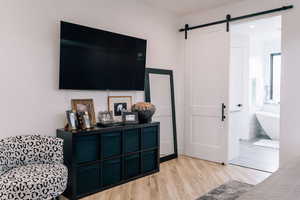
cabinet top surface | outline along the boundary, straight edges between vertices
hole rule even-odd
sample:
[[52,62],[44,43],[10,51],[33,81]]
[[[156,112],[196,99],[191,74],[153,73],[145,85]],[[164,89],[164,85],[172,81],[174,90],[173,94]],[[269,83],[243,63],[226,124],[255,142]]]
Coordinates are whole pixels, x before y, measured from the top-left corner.
[[160,124],[160,122],[152,122],[150,123],[141,124],[129,125],[112,126],[110,127],[99,127],[97,126],[91,129],[83,130],[72,130],[74,131],[63,129],[65,128],[57,129],[57,132],[71,133],[74,134],[84,134],[98,132],[115,131],[125,129],[144,128],[142,127],[156,126]]

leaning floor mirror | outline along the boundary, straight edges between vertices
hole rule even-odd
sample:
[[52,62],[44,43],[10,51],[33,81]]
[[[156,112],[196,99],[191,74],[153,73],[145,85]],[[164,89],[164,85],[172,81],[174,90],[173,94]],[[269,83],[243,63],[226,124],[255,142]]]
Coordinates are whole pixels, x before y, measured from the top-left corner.
[[150,68],[146,68],[145,91],[145,101],[150,102],[156,106],[156,111],[153,117],[153,121],[157,121],[160,122],[160,163],[168,160],[173,159],[178,157],[177,146],[176,122],[175,109],[174,87],[173,74],[172,70],[156,69]]

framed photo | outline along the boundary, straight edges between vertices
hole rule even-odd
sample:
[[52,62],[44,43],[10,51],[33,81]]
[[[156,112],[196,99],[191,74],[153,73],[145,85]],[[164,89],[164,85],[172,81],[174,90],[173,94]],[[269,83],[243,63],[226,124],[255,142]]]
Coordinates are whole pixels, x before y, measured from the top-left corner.
[[86,111],[78,111],[77,113],[78,119],[80,126],[81,129],[89,129],[93,127],[93,125],[91,123],[88,112]]
[[112,124],[114,123],[112,111],[102,111],[104,112],[99,112],[98,117],[99,122],[101,125],[105,125]]
[[68,129],[70,130],[74,130],[78,129],[78,122],[77,115],[76,111],[72,110],[68,110],[67,112],[66,110],[66,114],[68,125]]
[[80,112],[87,112],[89,117],[89,119],[91,122],[92,126],[96,124],[95,114],[94,107],[93,99],[72,99],[71,102],[72,110],[74,110],[79,113]]
[[127,111],[131,111],[132,101],[132,97],[130,96],[109,96],[108,99],[108,110],[111,111],[112,111],[114,120],[117,121],[122,121],[122,112]]
[[128,112],[124,111],[126,112],[122,112],[122,119],[124,124],[138,124],[139,122],[138,117],[138,113],[136,112]]

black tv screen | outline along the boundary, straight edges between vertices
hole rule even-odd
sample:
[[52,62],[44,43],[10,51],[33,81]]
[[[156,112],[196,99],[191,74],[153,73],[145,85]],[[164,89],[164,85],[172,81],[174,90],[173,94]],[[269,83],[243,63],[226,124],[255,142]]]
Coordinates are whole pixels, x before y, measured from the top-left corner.
[[145,40],[97,29],[87,27],[66,22],[61,22],[60,58],[60,64],[59,87],[61,89],[90,90],[144,90],[145,67],[146,59],[146,51],[147,41]]

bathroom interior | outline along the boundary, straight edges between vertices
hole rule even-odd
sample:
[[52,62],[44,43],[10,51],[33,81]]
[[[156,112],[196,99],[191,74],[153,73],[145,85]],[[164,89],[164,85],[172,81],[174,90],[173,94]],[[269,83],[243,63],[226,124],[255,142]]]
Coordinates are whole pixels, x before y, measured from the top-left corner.
[[278,169],[279,157],[279,141],[280,97],[281,59],[281,16],[273,16],[268,18],[258,19],[237,24],[234,24],[231,28],[231,62],[230,66],[229,125],[229,156],[230,164],[242,166],[268,172],[274,172]]

